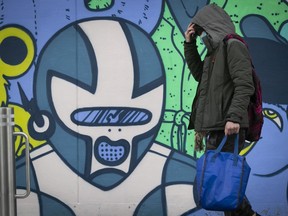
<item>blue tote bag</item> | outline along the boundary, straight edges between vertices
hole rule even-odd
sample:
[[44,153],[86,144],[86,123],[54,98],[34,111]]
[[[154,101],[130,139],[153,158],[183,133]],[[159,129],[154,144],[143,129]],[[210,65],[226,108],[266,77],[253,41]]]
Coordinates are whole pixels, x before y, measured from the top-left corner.
[[245,192],[249,177],[250,171],[251,170],[244,156],[238,155],[238,149],[239,135],[237,135],[235,140],[234,153],[222,152],[221,151],[228,137],[225,136],[216,150],[207,150],[197,161],[196,186],[196,195],[198,200],[198,204],[203,208],[207,210],[225,211],[234,210],[241,204],[245,195]]

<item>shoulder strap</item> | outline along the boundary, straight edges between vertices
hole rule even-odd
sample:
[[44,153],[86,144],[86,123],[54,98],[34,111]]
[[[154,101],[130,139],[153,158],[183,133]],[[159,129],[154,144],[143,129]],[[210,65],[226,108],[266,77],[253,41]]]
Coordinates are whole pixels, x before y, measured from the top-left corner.
[[224,39],[223,40],[223,41],[226,45],[228,40],[233,38],[238,40],[242,42],[244,45],[245,43],[245,45],[248,49],[248,46],[242,37],[237,34],[232,33],[227,35],[226,35]]

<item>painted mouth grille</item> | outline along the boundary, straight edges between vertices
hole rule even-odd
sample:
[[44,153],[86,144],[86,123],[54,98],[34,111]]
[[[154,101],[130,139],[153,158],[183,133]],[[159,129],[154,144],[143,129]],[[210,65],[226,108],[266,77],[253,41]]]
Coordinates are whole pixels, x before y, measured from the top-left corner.
[[105,165],[114,166],[116,166],[120,164],[124,161],[125,161],[129,154],[130,150],[130,146],[128,141],[123,139],[116,141],[112,141],[107,137],[101,137],[95,142],[94,149],[94,154],[96,159],[101,163]]
[[100,144],[98,148],[99,154],[99,155],[103,160],[108,161],[115,162],[113,161],[118,161],[120,159],[124,156],[124,152],[125,150],[123,146],[112,146],[107,143],[104,143],[104,142]]

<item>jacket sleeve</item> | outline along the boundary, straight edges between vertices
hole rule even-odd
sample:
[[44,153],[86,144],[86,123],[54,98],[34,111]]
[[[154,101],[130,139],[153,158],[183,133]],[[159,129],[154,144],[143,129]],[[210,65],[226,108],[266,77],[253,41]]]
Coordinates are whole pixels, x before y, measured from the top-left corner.
[[199,82],[201,78],[203,69],[203,63],[197,49],[196,42],[196,40],[192,40],[192,41],[193,42],[189,43],[184,42],[184,53],[185,59],[187,63],[189,69],[194,78],[197,82]]
[[252,74],[252,66],[250,57],[249,52],[246,46],[241,42],[237,40],[232,39],[228,41],[227,48],[227,61],[231,78],[233,82],[234,88],[234,92],[231,103],[226,118],[226,122],[229,121],[240,123],[243,116],[247,116],[247,110],[251,95],[254,93],[254,86]]

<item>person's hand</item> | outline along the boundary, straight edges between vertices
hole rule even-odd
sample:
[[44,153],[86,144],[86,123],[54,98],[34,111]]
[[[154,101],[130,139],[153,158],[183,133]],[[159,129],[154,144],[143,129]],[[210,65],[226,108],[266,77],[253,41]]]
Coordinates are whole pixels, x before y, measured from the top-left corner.
[[187,43],[191,42],[192,37],[193,37],[197,38],[194,36],[196,36],[194,27],[195,25],[194,23],[190,23],[188,26],[186,31],[185,32],[185,40]]
[[236,123],[228,121],[226,123],[224,132],[226,136],[234,134],[238,134],[240,129],[240,124],[238,123]]

